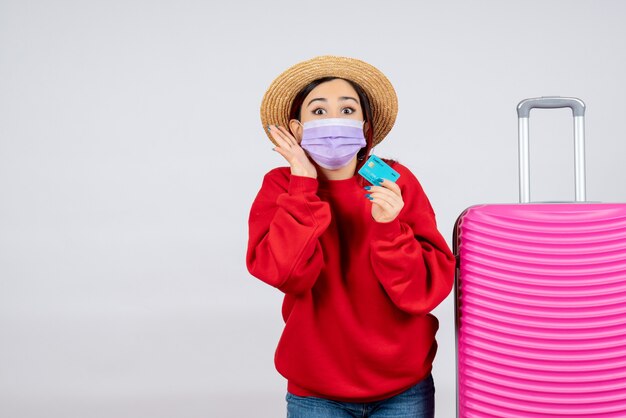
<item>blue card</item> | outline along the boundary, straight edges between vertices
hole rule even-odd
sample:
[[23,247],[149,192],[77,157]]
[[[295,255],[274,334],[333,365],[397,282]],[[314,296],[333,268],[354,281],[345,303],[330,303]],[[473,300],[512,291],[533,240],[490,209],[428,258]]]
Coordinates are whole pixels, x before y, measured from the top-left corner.
[[358,172],[362,176],[367,180],[374,185],[377,185],[378,179],[386,179],[395,182],[401,175],[381,159],[375,155],[371,155],[369,158]]

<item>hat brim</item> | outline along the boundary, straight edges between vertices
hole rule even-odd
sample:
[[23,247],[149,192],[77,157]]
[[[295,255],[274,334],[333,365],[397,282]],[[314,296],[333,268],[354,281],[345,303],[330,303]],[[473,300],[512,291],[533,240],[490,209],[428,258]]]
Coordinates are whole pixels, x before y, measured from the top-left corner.
[[[326,77],[337,77],[352,81],[362,87],[369,99],[372,111],[373,139],[373,145],[380,143],[393,127],[397,114],[398,106],[396,93],[391,83],[383,73],[368,63],[353,58],[334,56],[320,56],[297,64],[289,68],[281,74],[273,81],[263,97],[260,110],[262,125],[265,129],[269,125],[277,125],[288,127],[290,109],[297,94],[312,81]],[[269,139],[275,143],[270,134],[264,129]]]

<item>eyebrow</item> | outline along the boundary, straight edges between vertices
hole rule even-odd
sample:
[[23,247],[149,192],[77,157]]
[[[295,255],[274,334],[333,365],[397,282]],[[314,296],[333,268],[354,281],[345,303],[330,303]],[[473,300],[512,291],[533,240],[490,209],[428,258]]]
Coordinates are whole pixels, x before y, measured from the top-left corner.
[[311,103],[316,102],[314,101],[318,101],[327,102],[327,99],[323,98],[315,98],[308,102],[307,107],[311,105]]
[[352,100],[356,102],[357,104],[359,103],[357,99],[353,97],[347,96],[343,96],[339,98],[339,99],[343,101],[344,100]]
[[[347,96],[342,96],[338,98],[340,101],[351,100],[355,101],[357,104],[359,103],[357,99],[353,97]],[[311,100],[308,102],[307,107],[311,105],[313,102],[318,101],[326,102],[329,101],[325,98],[315,98]]]

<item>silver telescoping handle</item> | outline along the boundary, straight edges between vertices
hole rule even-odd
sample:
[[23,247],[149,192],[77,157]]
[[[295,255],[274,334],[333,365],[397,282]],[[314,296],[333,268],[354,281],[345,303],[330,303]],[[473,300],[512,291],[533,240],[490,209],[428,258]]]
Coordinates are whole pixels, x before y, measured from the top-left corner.
[[529,118],[530,110],[534,108],[544,108],[551,109],[568,107],[572,109],[574,120],[575,166],[575,201],[580,202],[586,200],[585,159],[584,132],[584,121],[585,105],[583,101],[576,98],[560,97],[545,97],[525,99],[519,103],[517,108],[518,118],[519,164],[520,200],[521,204],[530,202],[530,178],[529,147]]

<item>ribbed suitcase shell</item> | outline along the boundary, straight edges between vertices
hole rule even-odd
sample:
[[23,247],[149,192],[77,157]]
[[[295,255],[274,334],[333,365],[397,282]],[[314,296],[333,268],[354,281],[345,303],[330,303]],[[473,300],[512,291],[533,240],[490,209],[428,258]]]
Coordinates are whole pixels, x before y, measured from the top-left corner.
[[470,207],[459,217],[455,230],[454,247],[459,260],[456,283],[457,369],[457,414],[461,418],[490,417],[626,417],[626,205],[585,203],[557,204],[540,204],[481,205]]

